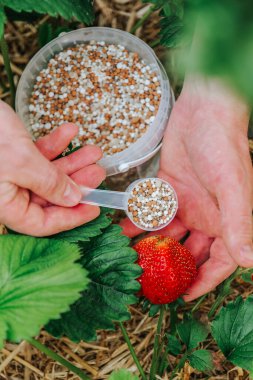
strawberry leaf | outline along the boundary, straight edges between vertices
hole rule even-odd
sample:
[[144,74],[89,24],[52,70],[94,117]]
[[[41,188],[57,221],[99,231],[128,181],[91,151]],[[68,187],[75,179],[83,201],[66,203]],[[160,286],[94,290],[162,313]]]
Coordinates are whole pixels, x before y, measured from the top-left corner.
[[59,26],[55,28],[54,28],[52,24],[48,23],[44,23],[40,25],[39,24],[38,33],[38,39],[39,47],[41,48],[51,41],[53,39],[59,36],[59,34],[63,33],[64,32],[70,32],[71,30],[69,27],[65,26]]
[[179,355],[180,354],[182,350],[182,346],[180,342],[177,338],[176,336],[170,334],[166,334],[166,336],[168,340],[167,348],[169,353],[175,356]]
[[130,314],[127,306],[137,301],[135,294],[140,288],[139,284],[135,279],[141,275],[141,268],[135,262],[137,258],[137,253],[132,249],[128,247],[129,239],[121,234],[122,229],[116,225],[112,225],[103,230],[103,234],[93,238],[88,242],[83,242],[79,243],[82,250],[81,264],[89,271],[89,277],[91,281],[87,290],[83,292],[82,296],[76,303],[72,305],[70,311],[63,314],[61,319],[57,321],[51,321],[46,327],[48,332],[57,337],[64,335],[68,336],[72,341],[89,340],[96,340],[96,330],[101,329],[114,330],[114,321],[124,321],[130,318]]
[[121,369],[119,370],[113,371],[109,378],[109,380],[138,380],[138,376],[137,376],[133,374],[129,371],[125,369]]
[[159,313],[161,306],[162,305],[159,305],[151,304],[150,308],[149,313],[148,312],[149,317],[153,317],[157,315]]
[[207,327],[205,325],[198,321],[194,319],[188,319],[178,325],[177,326],[177,330],[179,335],[181,339],[186,345],[188,350],[192,349],[197,347],[199,343],[203,341],[207,336],[209,332]]
[[161,30],[159,34],[160,36],[160,40],[161,44],[167,47],[174,47],[179,46],[182,41],[183,31],[183,21],[176,15],[171,15],[169,16],[163,17],[160,22]]
[[52,16],[61,16],[68,20],[73,17],[80,21],[85,23],[89,25],[93,22],[94,17],[93,10],[93,0],[53,0],[55,1],[47,0],[40,1],[32,0],[0,0],[0,5],[5,6],[19,12],[23,11],[28,12],[35,12],[45,14],[49,14]]
[[203,349],[192,352],[188,357],[188,361],[189,360],[191,367],[192,367],[200,371],[205,371],[214,369],[213,368],[213,361],[211,352]]
[[59,318],[61,312],[69,310],[69,305],[78,299],[81,291],[87,287],[88,281],[85,270],[80,265],[75,262],[80,256],[78,247],[62,241],[35,238],[24,236],[5,235],[0,237],[0,346],[3,346],[3,339],[7,339],[15,342],[32,337],[38,333],[42,325],[46,323],[51,319]]
[[244,302],[240,296],[233,302],[228,303],[226,307],[222,307],[218,315],[212,323],[212,333],[219,347],[228,360],[230,360],[233,364],[241,367],[249,371],[253,371],[253,321],[252,317],[253,313],[253,296],[249,296]]

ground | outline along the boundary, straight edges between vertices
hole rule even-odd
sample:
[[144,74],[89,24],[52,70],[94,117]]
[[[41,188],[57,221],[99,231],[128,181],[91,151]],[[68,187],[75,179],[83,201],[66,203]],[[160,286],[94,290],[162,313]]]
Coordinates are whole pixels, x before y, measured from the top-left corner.
[[[118,328],[116,326],[116,331],[109,332],[105,331],[98,331],[98,338],[97,342],[74,344],[67,339],[55,340],[42,330],[40,337],[41,341],[73,363],[87,371],[88,375],[95,379],[106,379],[113,369],[125,367],[135,371],[135,366]],[[0,379],[17,380],[38,380],[42,379],[49,380],[63,379],[73,380],[78,378],[25,342],[22,342],[18,345],[7,343],[0,353]],[[12,65],[16,84],[26,64],[38,49],[38,26],[51,20],[47,15],[29,23],[21,22],[9,22],[6,28],[6,37],[10,49]],[[138,0],[96,0],[96,25],[113,27],[129,31],[139,18],[141,18],[147,9],[148,5],[144,5]],[[131,307],[132,319],[125,324],[136,351],[145,369],[149,368],[152,352],[157,318],[150,318],[138,307]],[[202,346],[212,351],[216,368],[209,376],[201,374],[186,365],[178,375],[179,379],[247,379],[248,375],[243,371],[225,361],[222,354],[212,340],[206,340]],[[135,34],[149,43],[157,39],[158,27],[158,15],[154,15]],[[244,283],[240,280],[236,280],[233,285],[233,290],[227,301],[232,300],[240,294],[245,297],[252,291],[251,286]],[[2,56],[0,54],[0,98],[9,102],[9,95],[8,86],[3,66]],[[204,321],[208,312],[216,297],[216,292],[211,292],[197,311],[197,317]],[[130,176],[117,176],[116,181],[111,179],[111,183],[117,182],[119,188],[124,188],[126,184],[136,176],[136,172],[132,171]],[[173,88],[177,95],[180,86],[178,79],[173,74],[173,65],[167,64],[171,71],[170,77]],[[168,57],[169,53],[158,47],[156,51],[160,58]],[[189,304],[181,311],[180,318],[193,305]],[[169,325],[169,317],[167,317],[164,329]],[[250,140],[250,147],[253,152],[253,142]],[[175,361],[175,357],[171,357],[171,363]],[[169,378],[169,374],[164,376],[164,380]],[[56,23],[63,23],[57,19]]]

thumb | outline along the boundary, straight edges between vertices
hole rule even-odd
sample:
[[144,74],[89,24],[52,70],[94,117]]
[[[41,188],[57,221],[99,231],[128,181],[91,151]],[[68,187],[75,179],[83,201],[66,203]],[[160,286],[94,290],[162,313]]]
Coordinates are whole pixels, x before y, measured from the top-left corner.
[[55,165],[46,159],[32,143],[21,157],[18,157],[12,171],[13,175],[10,181],[20,187],[28,189],[51,203],[62,206],[70,207],[78,204],[81,198],[81,192],[78,186],[62,171]]

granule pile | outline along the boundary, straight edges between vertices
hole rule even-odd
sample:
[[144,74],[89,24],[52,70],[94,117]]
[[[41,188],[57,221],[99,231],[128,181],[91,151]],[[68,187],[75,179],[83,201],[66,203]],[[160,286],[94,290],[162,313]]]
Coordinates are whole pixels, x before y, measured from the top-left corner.
[[64,122],[75,122],[79,127],[79,136],[73,140],[73,146],[79,146],[85,144],[95,144],[101,147],[105,155],[111,155],[122,151],[127,148],[144,134],[153,121],[158,110],[161,96],[161,85],[156,72],[139,57],[138,53],[128,51],[124,46],[93,41],[88,44],[80,44],[67,48],[50,59],[47,67],[40,72],[36,79],[29,106],[31,130],[35,139],[48,133]]
[[137,183],[131,191],[128,200],[128,212],[133,221],[141,228],[148,229],[155,229],[162,228],[164,225],[169,223],[174,217],[177,210],[177,198],[174,189],[167,183],[159,179],[146,179]]

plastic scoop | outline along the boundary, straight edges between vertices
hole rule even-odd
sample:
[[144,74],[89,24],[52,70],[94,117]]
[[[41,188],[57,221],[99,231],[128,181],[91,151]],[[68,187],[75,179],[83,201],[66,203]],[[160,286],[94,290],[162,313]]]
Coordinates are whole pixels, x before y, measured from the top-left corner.
[[171,222],[175,216],[178,208],[178,199],[175,191],[169,183],[158,178],[146,178],[144,179],[136,180],[127,188],[125,192],[112,191],[108,190],[90,189],[91,188],[81,187],[83,195],[82,199],[80,203],[84,203],[94,205],[116,209],[124,210],[131,221],[139,228],[149,231],[155,231],[163,228]]

